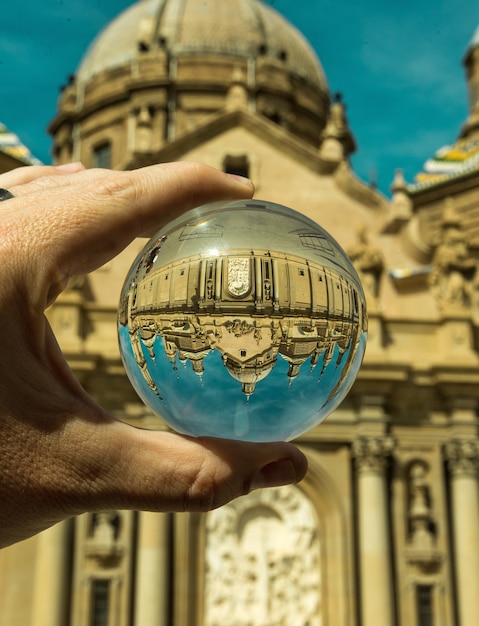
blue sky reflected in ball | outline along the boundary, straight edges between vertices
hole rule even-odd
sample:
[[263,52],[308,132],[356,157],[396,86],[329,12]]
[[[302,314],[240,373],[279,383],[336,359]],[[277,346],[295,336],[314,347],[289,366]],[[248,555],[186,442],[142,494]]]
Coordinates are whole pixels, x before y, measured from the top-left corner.
[[125,282],[119,308],[119,336],[121,353],[130,380],[143,401],[171,427],[184,434],[256,441],[291,440],[316,425],[339,405],[356,378],[365,350],[367,323],[363,291],[353,267],[337,243],[317,224],[290,209],[266,202],[254,201],[207,205],[187,214],[153,237],[134,263]]

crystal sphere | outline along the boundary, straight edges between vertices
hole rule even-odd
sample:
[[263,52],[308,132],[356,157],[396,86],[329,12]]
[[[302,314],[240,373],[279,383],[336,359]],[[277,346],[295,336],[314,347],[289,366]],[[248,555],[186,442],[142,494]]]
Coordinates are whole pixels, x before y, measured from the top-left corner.
[[192,436],[209,436],[260,442],[293,439],[322,421],[341,402],[355,380],[365,351],[367,328],[365,297],[355,269],[340,246],[323,228],[296,211],[269,201],[251,200],[210,204],[191,210],[166,226],[151,239],[132,265],[121,293],[118,320],[120,350],[128,376],[141,399],[174,430]]

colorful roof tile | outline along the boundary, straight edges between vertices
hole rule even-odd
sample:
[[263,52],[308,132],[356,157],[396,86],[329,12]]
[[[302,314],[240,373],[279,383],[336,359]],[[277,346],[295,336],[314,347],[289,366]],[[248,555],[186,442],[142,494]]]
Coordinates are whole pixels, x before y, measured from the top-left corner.
[[4,124],[0,123],[0,152],[12,157],[23,163],[31,165],[42,164],[21,141],[17,135],[8,130]]
[[468,49],[470,49],[474,47],[479,46],[479,26],[478,26],[475,31],[471,40],[469,44]]
[[440,148],[434,155],[434,156],[426,161],[421,172],[416,175],[414,183],[408,187],[412,190],[417,190],[428,186],[432,186],[447,180],[461,176],[475,170],[479,170],[479,140],[470,138],[459,139],[455,144]]

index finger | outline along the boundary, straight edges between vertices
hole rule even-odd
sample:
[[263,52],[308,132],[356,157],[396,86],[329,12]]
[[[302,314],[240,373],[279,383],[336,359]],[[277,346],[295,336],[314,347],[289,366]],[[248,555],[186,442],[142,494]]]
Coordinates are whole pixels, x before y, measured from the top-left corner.
[[[183,162],[151,166],[134,171],[120,172],[105,171],[104,176],[89,174],[88,170],[72,175],[71,184],[30,193],[23,197],[9,200],[9,209],[4,218],[12,217],[9,226],[13,234],[13,245],[18,247],[18,237],[21,242],[21,249],[29,249],[23,261],[28,263],[26,275],[30,275],[35,284],[31,286],[39,296],[49,292],[52,285],[66,282],[70,276],[87,273],[99,267],[115,256],[137,236],[145,236],[191,208],[213,201],[252,197],[254,189],[251,182],[201,164]],[[36,266],[32,273],[32,262]]]
[[0,187],[7,188],[26,184],[46,176],[54,176],[65,175],[80,171],[85,169],[81,163],[75,162],[57,166],[43,165],[21,166],[7,172],[0,174]]

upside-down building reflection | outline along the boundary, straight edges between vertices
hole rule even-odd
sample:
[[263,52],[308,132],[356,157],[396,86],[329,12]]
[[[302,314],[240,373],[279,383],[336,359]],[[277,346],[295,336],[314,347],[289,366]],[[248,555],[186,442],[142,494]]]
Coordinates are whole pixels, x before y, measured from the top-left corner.
[[348,350],[347,358],[353,361],[365,323],[362,299],[355,286],[337,271],[298,257],[268,250],[229,250],[227,255],[189,257],[153,270],[149,264],[150,254],[146,255],[142,273],[134,284],[125,302],[126,310],[120,312],[120,323],[128,325],[134,355],[148,385],[158,394],[156,384],[147,370],[140,342],[149,348],[151,358],[155,358],[154,345],[157,337],[161,337],[164,350],[174,369],[178,366],[177,361],[190,363],[199,376],[203,374],[205,356],[212,350],[219,350],[223,362],[231,376],[241,383],[243,393],[251,396],[257,383],[268,376],[279,356],[289,362],[288,384],[295,378],[307,360],[311,369],[321,361],[322,370],[331,362],[336,345],[338,349],[337,366]]

